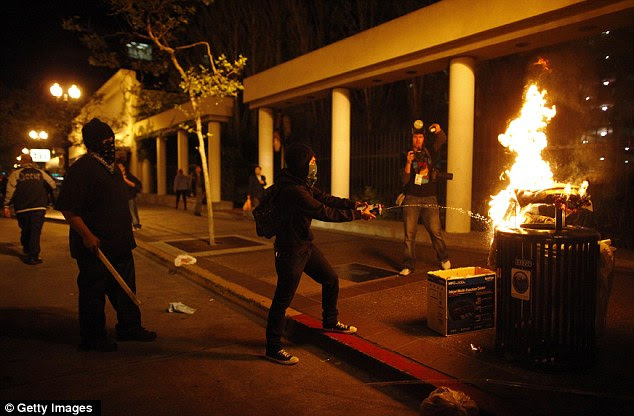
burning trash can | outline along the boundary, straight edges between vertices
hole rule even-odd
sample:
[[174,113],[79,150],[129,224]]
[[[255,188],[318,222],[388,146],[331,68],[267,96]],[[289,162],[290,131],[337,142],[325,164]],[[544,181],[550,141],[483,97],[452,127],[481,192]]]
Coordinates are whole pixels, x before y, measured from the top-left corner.
[[[497,281],[496,349],[509,358],[538,366],[555,367],[587,366],[593,362],[595,351],[595,325],[597,268],[599,259],[599,233],[591,229],[564,225],[561,205],[556,201],[556,220],[554,224],[524,224],[516,228],[498,228],[495,233]],[[550,195],[543,203],[553,202]],[[518,199],[522,204],[522,195],[518,195]]]

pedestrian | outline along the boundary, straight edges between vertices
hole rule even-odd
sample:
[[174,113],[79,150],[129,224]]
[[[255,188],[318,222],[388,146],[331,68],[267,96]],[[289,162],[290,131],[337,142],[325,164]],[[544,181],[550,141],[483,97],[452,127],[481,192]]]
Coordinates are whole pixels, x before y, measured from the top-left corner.
[[23,260],[26,264],[35,265],[42,263],[40,252],[40,237],[49,200],[49,189],[54,189],[56,185],[53,179],[33,162],[30,155],[26,154],[21,156],[21,167],[13,172],[9,177],[4,200],[4,213],[6,217],[10,217],[9,205],[13,204],[21,234],[20,239],[24,255]]
[[416,263],[415,250],[416,236],[419,217],[421,217],[423,224],[429,235],[439,263],[442,269],[450,269],[451,265],[445,242],[441,233],[441,227],[437,195],[438,190],[437,181],[437,170],[441,146],[447,141],[447,137],[438,124],[432,124],[429,129],[433,142],[426,144],[423,128],[423,123],[417,120],[412,131],[412,148],[407,152],[405,165],[401,172],[401,179],[404,186],[405,198],[403,202],[404,232],[404,258],[403,267],[399,274],[404,277],[410,274],[415,270]]
[[[367,204],[329,195],[314,187],[317,169],[316,158],[311,148],[301,143],[297,143],[287,148],[286,159],[287,168],[283,169],[277,182],[279,189],[274,201],[276,212],[277,232],[274,246],[277,277],[277,285],[268,316],[266,332],[266,358],[281,364],[290,365],[297,363],[299,359],[285,351],[282,347],[281,338],[284,326],[285,313],[291,302],[297,289],[303,272],[322,285],[323,330],[327,331],[351,334],[356,332],[356,328],[338,321],[337,305],[339,286],[338,276],[319,249],[312,243],[313,237],[310,227],[312,219],[331,222],[345,222],[363,218],[367,220],[375,218]],[[364,206],[362,211],[354,209]]]
[[117,312],[116,336],[118,341],[154,341],[157,333],[144,329],[141,324],[141,313],[137,305],[129,298],[97,256],[97,251],[101,250],[133,292],[136,293],[135,268],[132,252],[136,245],[132,230],[128,198],[122,173],[115,165],[114,133],[108,124],[94,118],[82,127],[83,141],[88,151],[69,168],[56,203],[56,209],[60,210],[70,225],[69,235],[71,256],[76,259],[79,270],[77,281],[79,292],[79,321],[81,341],[78,348],[85,351],[115,351],[118,345],[107,338],[105,323],[105,295]]
[[121,172],[124,181],[128,199],[129,208],[132,220],[132,226],[134,231],[141,229],[142,227],[139,216],[136,198],[137,194],[142,190],[142,185],[141,181],[128,171],[123,161],[118,161],[117,165]]
[[263,175],[261,175],[261,168],[258,164],[254,169],[254,172],[249,177],[247,197],[247,200],[250,200],[251,210],[255,209],[259,204],[264,194],[264,189],[266,185],[266,177]]
[[201,216],[201,211],[203,199],[205,196],[205,191],[204,178],[201,167],[198,164],[195,168],[191,178],[191,190],[196,199],[194,213],[195,216]]
[[187,197],[189,192],[190,184],[190,178],[184,174],[182,169],[178,169],[177,174],[174,179],[173,186],[173,190],[176,195],[176,209],[178,209],[179,201],[182,197],[184,210],[187,210]]

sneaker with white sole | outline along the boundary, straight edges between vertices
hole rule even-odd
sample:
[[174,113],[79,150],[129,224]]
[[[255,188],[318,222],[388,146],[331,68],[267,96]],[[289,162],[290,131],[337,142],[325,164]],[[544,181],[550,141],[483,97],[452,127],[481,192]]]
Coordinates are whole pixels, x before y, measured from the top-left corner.
[[399,273],[399,275],[403,276],[407,276],[411,274],[412,272],[412,270],[408,268],[403,268]]
[[279,349],[277,352],[271,353],[267,352],[265,356],[268,359],[283,365],[293,365],[299,362],[299,358],[292,355],[283,349]]
[[451,269],[451,264],[449,259],[446,260],[441,262],[441,267],[444,271],[445,270]]
[[349,325],[342,324],[341,322],[337,322],[334,326],[323,326],[323,330],[326,332],[334,332],[346,334],[352,334],[357,332],[357,328],[353,326]]

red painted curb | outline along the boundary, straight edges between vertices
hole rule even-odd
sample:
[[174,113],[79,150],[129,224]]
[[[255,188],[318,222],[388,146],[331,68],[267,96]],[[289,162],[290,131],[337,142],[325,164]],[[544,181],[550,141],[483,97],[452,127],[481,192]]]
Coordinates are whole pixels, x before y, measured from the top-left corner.
[[460,380],[426,366],[418,362],[373,343],[356,335],[335,333],[322,331],[322,322],[307,314],[301,314],[289,318],[306,327],[320,332],[325,336],[361,353],[381,363],[435,388],[443,386],[463,392],[475,400],[479,407],[486,410],[488,414],[501,415],[526,415],[530,414],[529,410],[510,406],[497,397],[460,381]]

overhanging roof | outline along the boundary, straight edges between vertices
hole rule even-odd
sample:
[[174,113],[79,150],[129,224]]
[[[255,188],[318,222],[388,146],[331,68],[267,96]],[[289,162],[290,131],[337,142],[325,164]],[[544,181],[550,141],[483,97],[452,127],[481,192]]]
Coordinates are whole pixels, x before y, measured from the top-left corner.
[[[167,131],[176,130],[181,123],[192,120],[191,103],[187,102],[179,106],[181,108],[173,108],[154,115],[134,123],[132,130],[136,138],[141,138],[153,135],[158,135]],[[208,97],[201,100],[199,107],[199,111],[204,121],[209,121],[228,122],[233,114],[234,99],[231,97],[218,98],[212,97]]]
[[629,25],[634,21],[634,0],[588,0],[444,0],[261,72],[245,79],[244,100],[251,108],[268,107],[285,107],[325,96],[334,87],[359,88],[383,84],[417,76],[447,68],[449,60],[455,57],[468,56],[483,60],[530,50],[578,38],[587,37],[615,27]]

